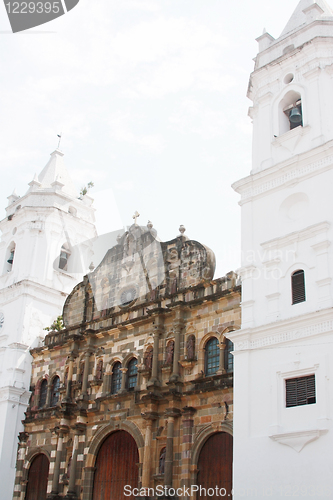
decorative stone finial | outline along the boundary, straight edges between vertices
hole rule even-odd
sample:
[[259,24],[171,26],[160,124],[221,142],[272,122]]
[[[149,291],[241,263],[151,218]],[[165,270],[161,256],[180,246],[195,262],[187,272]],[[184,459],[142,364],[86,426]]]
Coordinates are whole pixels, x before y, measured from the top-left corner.
[[90,271],[92,272],[93,271],[95,267],[93,263],[94,262],[91,262],[89,268]]
[[149,219],[147,225],[147,226],[150,231],[153,227],[153,224]]
[[184,234],[186,230],[185,226],[184,225],[180,225],[179,230],[182,236],[184,236]]
[[121,238],[121,234],[118,234],[116,239],[118,244],[120,243]]

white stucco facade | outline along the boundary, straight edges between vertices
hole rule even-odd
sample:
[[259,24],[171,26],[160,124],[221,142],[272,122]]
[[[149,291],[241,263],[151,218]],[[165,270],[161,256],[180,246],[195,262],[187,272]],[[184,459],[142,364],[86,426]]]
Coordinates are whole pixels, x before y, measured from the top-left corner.
[[[281,36],[276,40],[266,33],[259,37],[259,51],[250,80],[248,96],[254,102],[249,112],[253,122],[253,166],[251,174],[232,186],[241,195],[242,231],[242,329],[229,335],[234,344],[234,500],[253,497],[278,499],[293,496],[304,498],[333,498],[333,427],[332,423],[333,377],[333,291],[332,287],[333,257],[333,11],[324,1],[301,0]],[[286,407],[286,381],[315,375],[315,402]],[[293,272],[304,270],[305,300],[293,304],[291,283]],[[302,125],[290,130],[289,111],[298,106],[302,116]]]
[[[32,181],[26,194],[20,198],[14,193],[8,197],[9,203],[6,209],[6,217],[0,223],[0,228],[2,235],[0,245],[0,469],[1,499],[8,500],[12,499],[14,480],[18,433],[24,429],[21,424],[30,396],[31,357],[28,350],[39,345],[46,333],[44,328],[50,325],[61,313],[66,296],[81,279],[92,259],[90,239],[96,236],[92,199],[87,195],[79,199],[63,161],[63,153],[57,150],[52,153],[49,161],[38,177]],[[59,257],[63,244],[68,252],[68,261],[65,269],[59,269]]]

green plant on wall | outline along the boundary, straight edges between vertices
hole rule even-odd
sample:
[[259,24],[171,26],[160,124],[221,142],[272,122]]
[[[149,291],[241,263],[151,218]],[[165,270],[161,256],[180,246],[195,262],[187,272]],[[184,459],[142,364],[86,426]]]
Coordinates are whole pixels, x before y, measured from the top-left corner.
[[94,183],[91,181],[89,182],[88,182],[87,186],[83,186],[81,189],[80,194],[81,195],[83,196],[87,194],[89,190],[90,189],[94,187]]
[[63,319],[61,315],[57,317],[57,318],[49,327],[45,327],[44,330],[51,331],[60,331],[63,329],[64,329]]

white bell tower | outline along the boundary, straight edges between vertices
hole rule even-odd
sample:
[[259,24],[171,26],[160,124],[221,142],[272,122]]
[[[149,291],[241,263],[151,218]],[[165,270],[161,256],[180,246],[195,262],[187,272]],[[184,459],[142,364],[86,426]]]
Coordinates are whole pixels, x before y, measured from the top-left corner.
[[253,121],[253,166],[251,174],[232,186],[241,195],[242,231],[242,329],[229,335],[235,346],[234,390],[234,500],[252,496],[275,499],[296,496],[304,498],[327,498],[333,495],[333,458],[333,408],[331,402],[333,398],[333,292],[332,288],[333,266],[333,11],[325,1],[301,0],[279,38],[275,39],[265,31],[258,39],[259,49],[247,94],[253,103],[249,113]]
[[0,471],[1,499],[8,500],[12,498],[13,491],[18,434],[23,428],[21,424],[30,396],[31,357],[29,351],[33,347],[37,347],[46,333],[43,329],[49,326],[61,313],[66,296],[81,279],[92,259],[90,239],[96,236],[92,198],[86,195],[79,198],[63,162],[63,153],[56,149],[42,172],[31,181],[27,193],[20,198],[15,192],[8,198],[9,203],[6,209],[6,217],[0,223],[2,235],[0,246]]

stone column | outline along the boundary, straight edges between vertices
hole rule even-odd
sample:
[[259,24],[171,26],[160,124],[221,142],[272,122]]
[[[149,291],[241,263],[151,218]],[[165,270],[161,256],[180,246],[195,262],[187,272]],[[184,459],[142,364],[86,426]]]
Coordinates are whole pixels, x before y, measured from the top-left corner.
[[145,438],[144,455],[143,460],[142,483],[142,488],[149,488],[150,484],[151,457],[152,430],[152,425],[155,418],[150,416],[146,416],[146,429]]
[[87,396],[88,383],[89,367],[89,360],[91,355],[90,351],[87,351],[85,354],[84,369],[82,385],[82,396]]
[[119,393],[122,393],[126,392],[126,374],[128,370],[127,368],[121,368],[120,370],[122,373],[121,385],[121,389],[120,389]]
[[52,383],[51,379],[48,380],[47,389],[47,394],[45,407],[48,408],[50,407],[51,403],[51,399]]
[[86,429],[86,424],[78,423],[73,426],[75,432],[73,444],[72,457],[70,471],[69,483],[68,487],[68,491],[64,499],[77,499],[76,490],[75,486],[77,473],[76,469],[77,467],[77,459],[79,443],[79,435]]
[[19,499],[20,497],[24,498],[25,491],[24,490],[24,484],[22,484],[23,476],[23,468],[25,460],[26,453],[27,443],[29,436],[29,434],[25,432],[19,432],[19,444],[17,456],[16,469],[15,483],[13,499]]
[[186,407],[182,409],[182,440],[181,449],[182,459],[181,482],[181,487],[185,486],[187,488],[191,486],[191,453],[193,438],[194,416],[196,409],[192,407]]
[[68,377],[67,380],[66,392],[65,401],[70,401],[71,399],[71,390],[73,374],[73,368],[75,357],[72,353],[69,357]]
[[153,354],[152,371],[151,378],[148,383],[147,385],[148,387],[154,385],[160,385],[160,383],[158,377],[159,345],[159,339],[161,331],[159,327],[155,327],[154,336],[153,334],[154,340]]
[[63,444],[64,429],[56,429],[55,431],[58,435],[58,439],[57,443],[55,463],[54,467],[52,485],[51,495],[49,495],[49,498],[56,498],[58,497],[59,489],[59,485],[60,465],[62,456]]
[[70,471],[70,474],[68,490],[66,497],[71,498],[75,498],[76,496],[75,486],[76,478],[77,455],[78,453],[79,435],[75,434],[74,438],[72,456]]
[[172,483],[173,461],[173,447],[174,425],[174,420],[175,420],[173,416],[169,416],[167,420],[168,424],[167,430],[166,453],[165,459],[164,480],[164,486],[167,486],[168,488],[172,487]]
[[217,372],[217,374],[222,374],[226,373],[225,366],[225,354],[226,344],[224,343],[220,343],[219,346],[220,351],[219,364],[219,368]]
[[181,331],[183,327],[184,323],[182,316],[182,308],[177,307],[176,312],[176,318],[174,322],[174,328],[175,342],[174,349],[173,366],[173,370],[172,374],[170,378],[170,382],[177,382],[179,378],[179,369],[180,351],[180,347]]
[[166,410],[165,415],[167,419],[168,426],[167,427],[166,455],[165,457],[164,480],[164,486],[168,488],[172,488],[173,466],[173,447],[174,431],[174,427],[175,419],[181,415],[180,410],[176,408],[170,408]]
[[111,382],[112,374],[106,371],[105,372],[103,378],[103,396],[106,396],[110,394],[111,392]]

